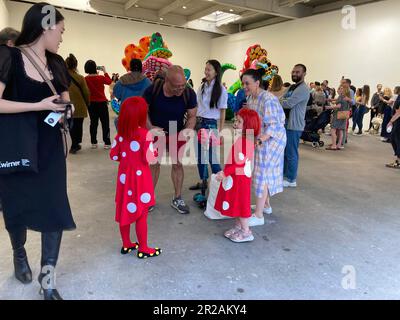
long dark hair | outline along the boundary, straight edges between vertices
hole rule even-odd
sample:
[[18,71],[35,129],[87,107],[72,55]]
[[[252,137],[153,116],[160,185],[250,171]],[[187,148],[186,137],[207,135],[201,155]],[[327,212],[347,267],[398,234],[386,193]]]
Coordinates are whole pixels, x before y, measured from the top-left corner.
[[370,89],[369,85],[364,85],[362,89],[362,93],[365,97],[365,103],[367,104],[369,103],[370,95]]
[[[47,18],[48,12],[44,11],[46,13],[42,13],[43,8],[46,6],[50,6],[50,4],[43,2],[33,5],[26,13],[23,20],[22,29],[20,34],[15,43],[16,46],[20,46],[27,45],[34,43],[42,36],[44,30],[41,22]],[[57,82],[62,84],[68,86],[68,81],[66,77],[65,70],[65,64],[63,59],[58,55],[47,50],[46,51],[46,55],[47,61],[49,68],[52,72],[54,77]],[[55,25],[62,21],[64,21],[64,17],[55,7]]]
[[[222,92],[221,84],[222,78],[222,68],[220,63],[216,60],[208,60],[207,63],[211,65],[214,69],[217,75],[215,79],[215,81],[212,92],[210,103],[210,108],[217,108],[219,99],[220,99]],[[201,88],[202,94],[204,94],[206,79],[207,78],[203,78],[202,82],[202,86]]]

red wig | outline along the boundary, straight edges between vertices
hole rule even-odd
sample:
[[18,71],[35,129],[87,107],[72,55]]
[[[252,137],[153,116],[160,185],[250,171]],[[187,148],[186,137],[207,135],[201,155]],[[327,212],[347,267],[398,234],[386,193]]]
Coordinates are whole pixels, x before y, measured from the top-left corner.
[[146,129],[148,109],[147,103],[144,98],[140,97],[132,97],[127,99],[122,103],[120,112],[118,120],[118,134],[124,138],[129,140],[135,138],[135,133],[139,127]]
[[253,110],[247,108],[243,108],[238,112],[237,116],[238,114],[243,120],[243,134],[246,135],[248,129],[249,130],[253,130],[254,134],[254,137],[256,137],[260,134],[261,124],[260,118],[257,112]]

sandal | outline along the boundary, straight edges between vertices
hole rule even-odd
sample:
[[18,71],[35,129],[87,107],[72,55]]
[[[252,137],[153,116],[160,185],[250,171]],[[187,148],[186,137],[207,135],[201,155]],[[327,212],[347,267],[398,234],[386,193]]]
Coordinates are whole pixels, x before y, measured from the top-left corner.
[[235,225],[235,226],[224,233],[224,235],[225,237],[230,239],[235,233],[241,230],[241,227],[239,225]]
[[145,259],[150,257],[154,257],[158,256],[162,253],[162,249],[158,248],[155,248],[155,253],[151,253],[151,254],[143,252],[138,251],[137,257],[140,259]]
[[125,255],[133,251],[133,250],[137,250],[139,248],[139,244],[137,243],[133,243],[133,246],[128,248],[122,247],[121,250],[121,254],[124,255]]
[[399,169],[400,169],[400,162],[397,160],[396,159],[393,163],[387,164],[386,163],[386,167],[390,168]]
[[234,242],[236,243],[249,242],[254,240],[254,237],[250,229],[247,233],[242,230],[242,229],[232,235],[229,239]]

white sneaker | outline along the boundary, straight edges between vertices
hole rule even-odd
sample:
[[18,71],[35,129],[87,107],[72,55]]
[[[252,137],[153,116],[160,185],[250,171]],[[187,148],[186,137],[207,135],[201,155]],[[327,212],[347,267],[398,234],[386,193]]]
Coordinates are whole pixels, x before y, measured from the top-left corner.
[[294,182],[289,182],[286,180],[283,181],[283,185],[285,188],[292,187],[290,188],[295,188],[297,187],[297,183],[296,181]]
[[248,221],[249,225],[249,227],[259,226],[264,225],[265,221],[264,223],[264,218],[265,217],[259,218],[253,214],[252,215],[249,219]]
[[[266,214],[270,214],[268,215],[272,214],[272,207],[265,208],[264,206],[263,213]],[[256,205],[251,205],[251,209],[254,210],[256,209]]]
[[388,139],[383,137],[382,138],[381,136],[380,141],[385,142],[387,142]]

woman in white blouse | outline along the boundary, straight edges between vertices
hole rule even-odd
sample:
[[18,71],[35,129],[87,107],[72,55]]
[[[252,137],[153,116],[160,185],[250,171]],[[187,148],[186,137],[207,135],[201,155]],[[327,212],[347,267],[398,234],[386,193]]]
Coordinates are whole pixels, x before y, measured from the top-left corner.
[[[197,93],[198,106],[196,130],[206,129],[214,138],[210,139],[207,157],[204,154],[205,149],[198,143],[197,153],[199,176],[202,181],[208,180],[208,163],[210,164],[212,173],[217,173],[221,171],[221,167],[219,163],[216,150],[217,150],[216,139],[219,135],[219,131],[223,129],[225,121],[225,114],[227,107],[228,93],[222,84],[221,84],[222,72],[221,64],[216,60],[210,60],[206,62],[205,73],[205,77],[202,81],[202,84]],[[189,188],[191,190],[197,190],[201,189],[202,183],[200,182]]]

